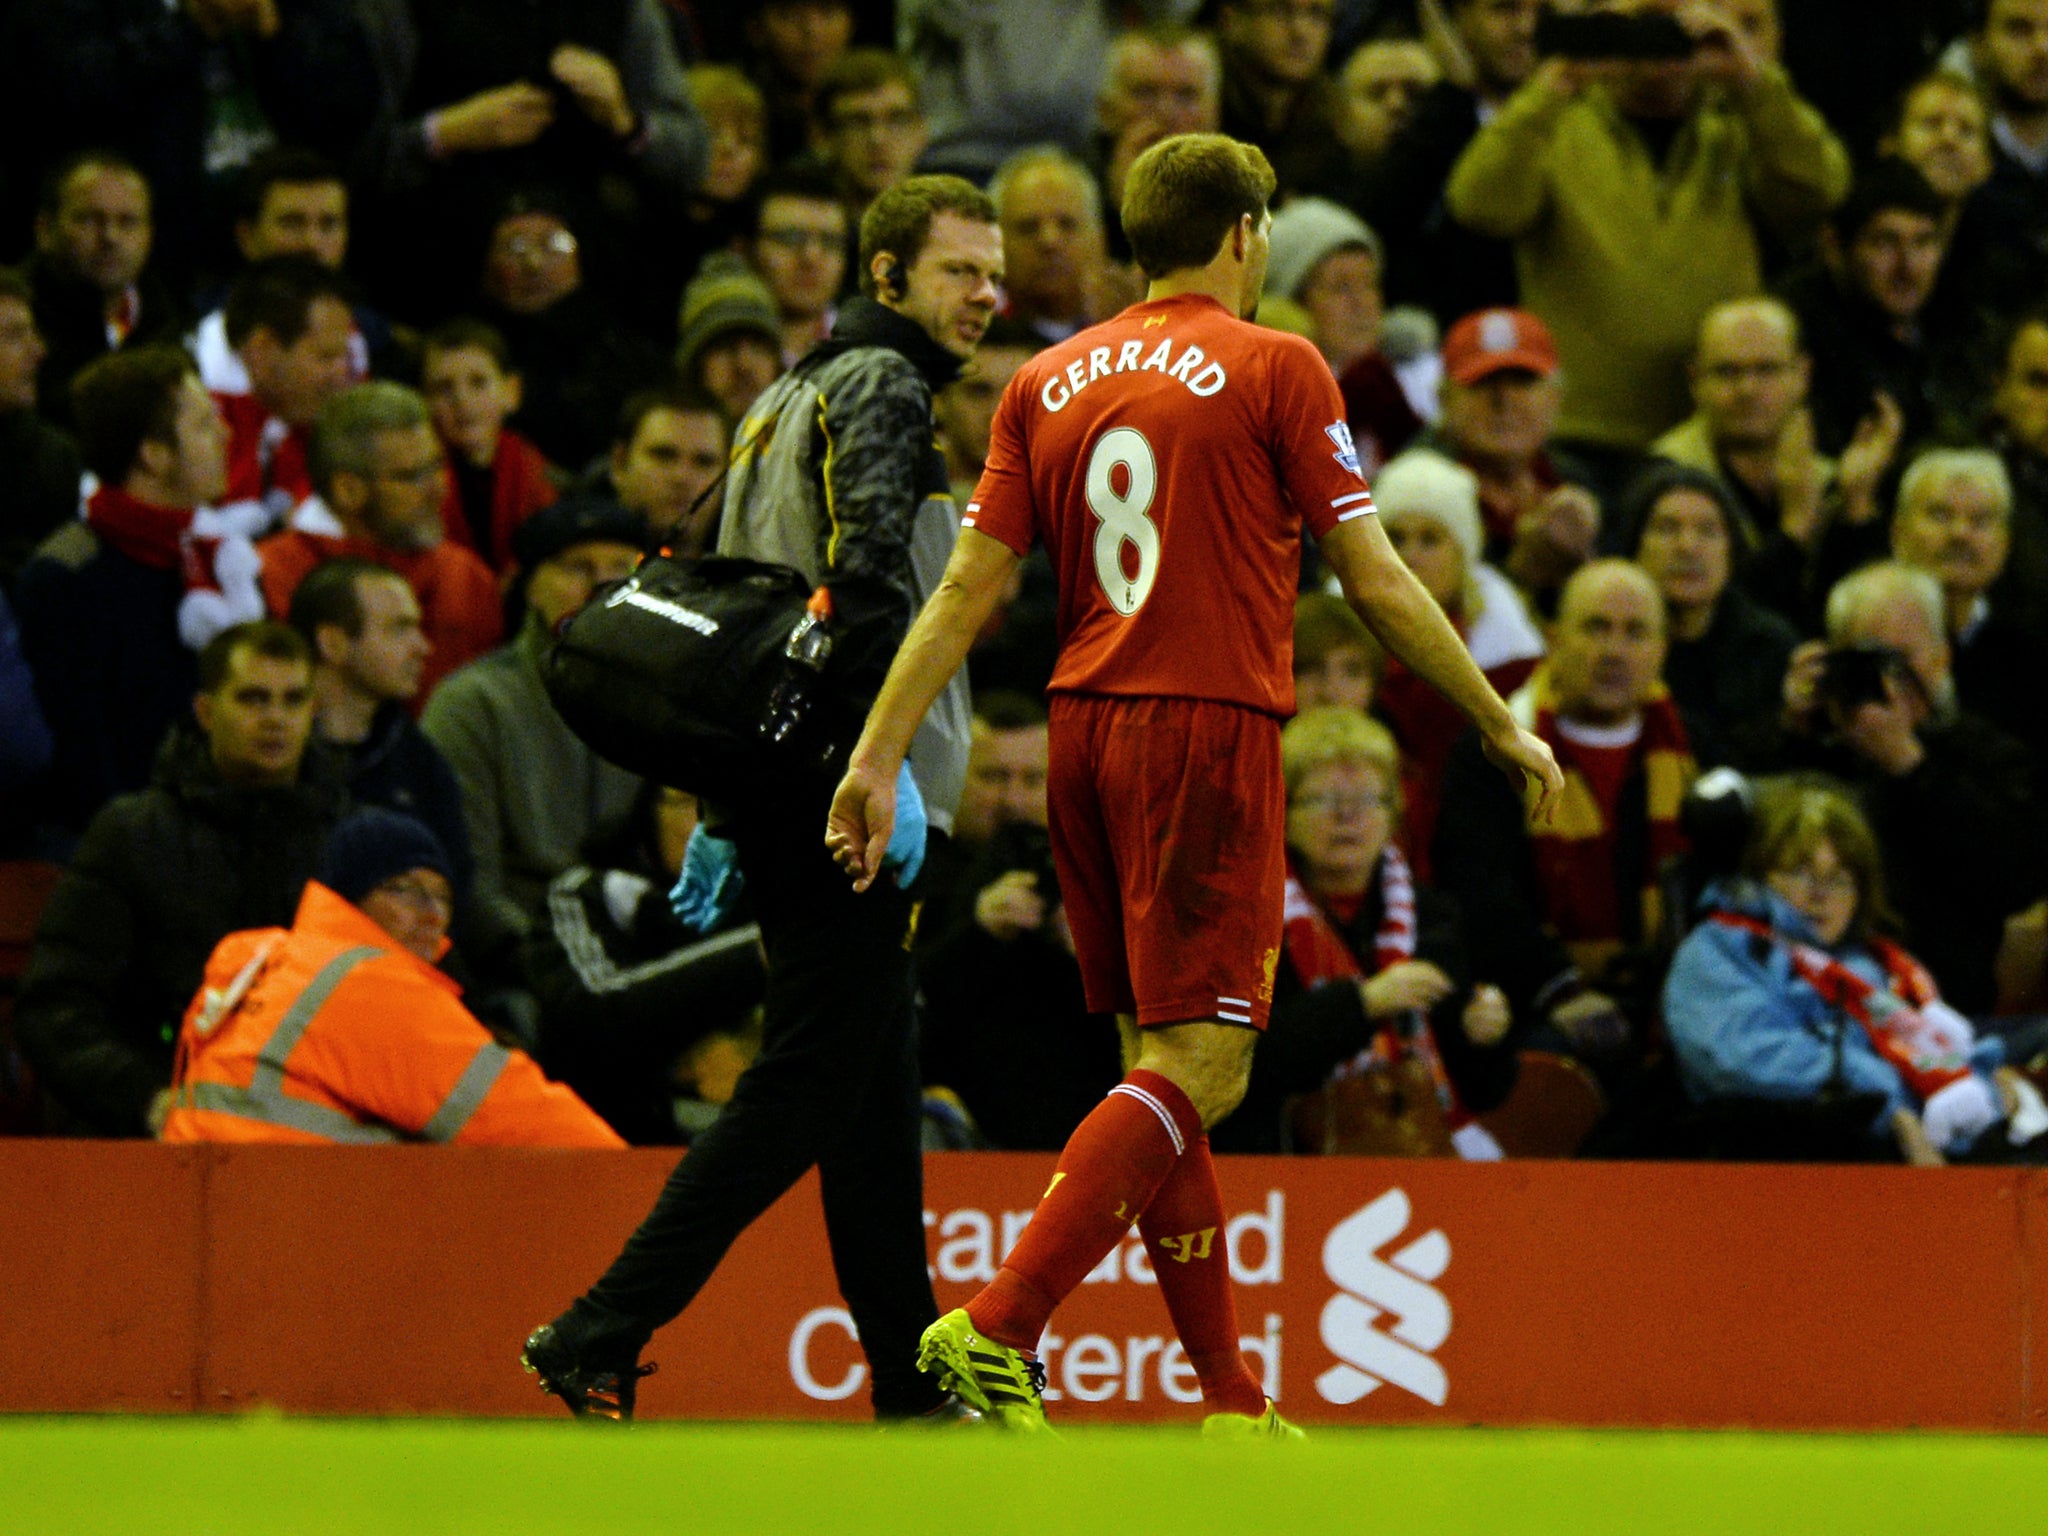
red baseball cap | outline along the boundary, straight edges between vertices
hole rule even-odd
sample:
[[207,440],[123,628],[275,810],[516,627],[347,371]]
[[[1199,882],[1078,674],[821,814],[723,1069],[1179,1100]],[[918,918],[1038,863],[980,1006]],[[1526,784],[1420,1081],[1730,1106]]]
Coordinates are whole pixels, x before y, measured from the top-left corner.
[[1471,385],[1506,369],[1524,370],[1545,378],[1557,373],[1559,362],[1554,339],[1542,321],[1526,310],[1494,308],[1469,313],[1453,325],[1442,346],[1442,361],[1445,375],[1459,385]]

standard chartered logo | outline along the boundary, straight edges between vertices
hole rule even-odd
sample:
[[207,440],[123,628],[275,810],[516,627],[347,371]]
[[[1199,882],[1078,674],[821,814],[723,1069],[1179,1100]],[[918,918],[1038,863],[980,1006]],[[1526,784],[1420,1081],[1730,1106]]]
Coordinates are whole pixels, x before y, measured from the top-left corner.
[[[1441,1230],[1428,1230],[1383,1259],[1380,1250],[1403,1235],[1411,1219],[1411,1205],[1405,1193],[1396,1187],[1336,1225],[1325,1241],[1322,1258],[1327,1276],[1343,1290],[1323,1306],[1319,1332],[1324,1345],[1342,1362],[1321,1373],[1315,1381],[1320,1397],[1331,1403],[1350,1405],[1388,1382],[1434,1405],[1442,1406],[1449,1392],[1446,1373],[1432,1355],[1451,1332],[1451,1311],[1445,1296],[1431,1284],[1442,1276],[1452,1258],[1449,1240]],[[1384,1332],[1378,1325],[1384,1316],[1393,1320]]]

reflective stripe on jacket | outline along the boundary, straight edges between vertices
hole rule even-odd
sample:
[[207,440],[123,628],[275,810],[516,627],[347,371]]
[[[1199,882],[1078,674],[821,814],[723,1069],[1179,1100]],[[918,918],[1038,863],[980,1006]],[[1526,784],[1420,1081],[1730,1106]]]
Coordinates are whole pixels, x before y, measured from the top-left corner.
[[530,1057],[497,1044],[460,1001],[457,984],[401,947],[363,912],[317,882],[308,882],[291,928],[232,933],[217,946],[181,1028],[176,1101],[161,1134],[166,1141],[385,1143],[413,1140],[472,1144],[620,1147],[622,1140],[567,1087],[548,1082]]

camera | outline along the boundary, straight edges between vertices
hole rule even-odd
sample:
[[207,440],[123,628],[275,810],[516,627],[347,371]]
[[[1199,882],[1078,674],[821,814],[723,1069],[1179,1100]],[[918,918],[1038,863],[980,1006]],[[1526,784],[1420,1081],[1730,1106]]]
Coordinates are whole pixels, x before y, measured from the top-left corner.
[[1578,15],[1545,14],[1539,22],[1534,40],[1539,54],[1583,61],[1670,61],[1691,58],[1696,45],[1692,34],[1672,16],[1661,12],[1597,11]]
[[1887,697],[1886,678],[1902,674],[1906,664],[1903,654],[1895,648],[1875,645],[1843,647],[1829,650],[1818,685],[1818,698],[1847,712],[1866,704],[1883,703]]

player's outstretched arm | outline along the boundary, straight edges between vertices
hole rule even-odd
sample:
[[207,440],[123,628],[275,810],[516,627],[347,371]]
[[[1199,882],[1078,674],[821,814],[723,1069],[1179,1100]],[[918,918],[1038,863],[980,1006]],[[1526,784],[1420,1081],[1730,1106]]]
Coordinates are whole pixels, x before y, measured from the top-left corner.
[[970,528],[963,530],[940,584],[916,619],[889,670],[833,800],[825,836],[828,849],[859,890],[866,890],[879,872],[894,826],[896,778],[912,739],[929,708],[963,662],[974,639],[992,614],[1019,556],[996,538]]
[[1451,700],[1480,729],[1488,756],[1518,783],[1540,821],[1547,822],[1562,788],[1562,776],[1546,744],[1519,727],[1440,608],[1394,550],[1376,516],[1364,516],[1340,524],[1321,540],[1321,551],[1339,578],[1348,602],[1386,648]]

